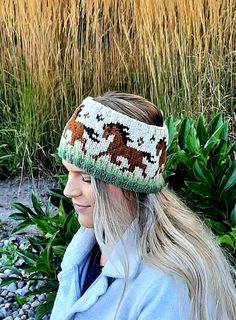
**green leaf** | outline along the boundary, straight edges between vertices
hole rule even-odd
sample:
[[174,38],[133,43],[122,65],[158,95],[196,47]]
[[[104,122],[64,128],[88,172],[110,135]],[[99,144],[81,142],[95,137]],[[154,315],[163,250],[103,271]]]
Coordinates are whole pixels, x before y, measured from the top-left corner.
[[13,271],[17,276],[18,274],[20,279],[22,277],[21,270],[20,270],[16,267],[12,266],[8,266],[7,269]]
[[53,226],[51,220],[47,220],[46,218],[42,218],[38,219],[39,218],[35,219],[32,219],[39,229],[44,233],[48,233],[53,234],[57,231],[56,227]]
[[63,191],[63,190],[57,188],[54,188],[50,189],[50,195],[64,200],[69,200],[68,198],[64,196]]
[[208,184],[202,182],[188,181],[184,181],[185,185],[194,193],[202,196],[208,198],[214,198],[215,195],[212,193],[212,189],[210,188]]
[[171,117],[169,117],[165,120],[165,124],[166,124],[168,128],[169,138],[167,149],[169,150],[173,148],[173,145],[176,139],[177,133],[177,128],[179,124],[181,121],[180,119],[178,120],[173,119],[172,115]]
[[235,161],[234,169],[232,173],[228,179],[228,180],[224,188],[226,190],[232,187],[236,182],[236,163]]
[[180,163],[184,164],[184,166],[188,168],[192,168],[193,164],[195,160],[194,158],[186,153],[186,151],[182,150],[181,150],[177,152],[175,158],[176,158],[176,162],[180,162]]
[[54,206],[59,207],[60,203],[60,199],[64,200],[63,201],[63,203],[67,203],[68,205],[68,206],[72,207],[72,203],[71,199],[68,198],[64,196],[63,191],[64,190],[58,189],[50,189],[50,192],[51,202]]
[[53,236],[51,238],[48,243],[47,248],[47,260],[49,269],[53,271],[50,266],[50,254],[52,247],[52,245],[57,235],[59,234],[60,230],[57,230]]
[[217,239],[218,243],[222,245],[223,244],[228,246],[232,249],[235,250],[235,244],[233,238],[229,235],[228,234],[221,236],[217,237]]
[[224,173],[223,171],[223,176],[218,186],[218,188],[220,192],[220,198],[223,198],[224,196],[228,191],[228,189],[232,188],[236,181],[236,163],[234,160],[228,167],[226,171]]
[[217,129],[219,129],[222,125],[223,124],[222,115],[221,113],[220,113],[216,115],[209,124],[208,129],[209,136],[213,135]]
[[222,132],[228,124],[226,123],[224,123],[213,133],[205,144],[203,150],[205,155],[208,155],[210,151],[217,147],[220,142],[220,136]]
[[21,307],[25,304],[28,299],[28,297],[26,296],[22,296],[24,297],[17,295],[15,295],[14,298],[18,305]]
[[64,225],[65,222],[67,217],[66,212],[65,212],[62,200],[60,200],[59,211],[58,216],[59,214],[59,219],[60,225]]
[[219,137],[221,137],[219,138],[226,142],[228,141],[228,137],[229,133],[228,130],[229,132],[229,121],[226,121],[225,124],[224,128],[221,133]]
[[45,251],[42,251],[39,257],[36,262],[36,268],[39,272],[44,274],[49,275],[51,271],[50,265],[50,261],[49,261],[47,253],[47,249],[43,250]]
[[31,221],[29,217],[25,213],[21,212],[16,212],[18,213],[14,213],[9,216],[16,221],[22,221],[22,220],[26,222],[26,221],[29,222]]
[[23,222],[19,224],[13,229],[12,233],[18,233],[18,232],[23,230],[29,226],[33,225],[33,222],[29,221],[27,222]]
[[178,139],[179,145],[181,149],[186,149],[186,137],[188,136],[190,127],[192,123],[192,122],[189,118],[185,117],[181,124],[180,131],[179,129]]
[[56,232],[50,239],[45,250],[42,251],[36,263],[37,270],[38,270],[47,274],[51,272],[53,272],[53,267],[50,258],[51,258],[51,254],[52,246],[53,242],[60,230],[57,230]]
[[36,215],[31,209],[24,205],[20,203],[14,203],[10,206],[16,209],[25,214],[26,218],[28,215],[29,217],[32,216],[36,216]]
[[236,152],[236,141],[232,142],[232,143],[230,147],[230,151],[229,149],[228,155],[232,154],[232,153]]
[[70,238],[72,235],[74,230],[72,230],[72,226],[76,224],[77,230],[78,228],[78,221],[76,217],[75,216],[75,210],[72,210],[69,214],[65,223],[64,227],[64,231],[66,239]]
[[200,181],[204,182],[208,184],[212,187],[214,184],[214,178],[212,174],[209,169],[206,168],[202,163],[197,160],[195,160],[193,168],[193,171],[196,178]]
[[56,279],[50,280],[46,283],[46,287],[49,288],[51,288],[51,291],[57,290],[59,285],[57,278]]
[[19,278],[15,277],[9,277],[1,280],[3,281],[0,283],[0,287],[3,288],[1,287],[7,286],[12,283],[14,282],[14,283],[20,280]]
[[200,145],[199,140],[196,133],[196,129],[194,128],[193,123],[189,128],[188,134],[187,135],[185,139],[185,147],[190,153],[194,154],[198,154],[199,152]]
[[230,220],[231,220],[234,226],[236,226],[236,204],[231,212],[230,216]]
[[49,294],[48,293],[47,302],[37,307],[35,315],[36,316],[36,320],[41,320],[45,314],[51,313],[54,302],[56,295],[56,294],[57,293],[53,292]]
[[24,258],[23,259],[28,265],[33,266],[34,266],[36,261],[37,261],[38,257],[36,254],[31,253],[27,251],[25,251],[18,249],[17,253],[20,257]]
[[55,254],[56,255],[60,257],[63,257],[66,249],[66,247],[61,245],[57,245],[59,246],[54,246],[52,247],[53,251]]
[[64,188],[68,180],[68,174],[61,174],[59,175],[54,175],[54,177],[58,179],[61,190],[64,190]]
[[221,223],[211,219],[207,219],[205,220],[207,224],[207,225],[211,227],[217,234],[225,234],[227,230],[226,230],[225,226]]
[[197,130],[196,128],[198,138],[200,142],[200,145],[204,145],[207,142],[208,138],[208,134],[206,129],[205,120],[203,114],[201,114],[198,119],[197,124]]
[[217,176],[218,169],[220,172],[219,166],[225,165],[226,166],[229,159],[229,157],[231,146],[226,142],[222,140],[218,143],[217,149],[212,150],[213,152],[209,158],[208,161],[208,165],[213,167],[217,170],[215,172]]
[[45,284],[41,284],[43,285],[39,288],[32,290],[27,293],[26,293],[25,297],[31,296],[35,296],[35,295],[44,293],[46,294],[52,292],[52,288],[47,287],[47,281]]
[[47,216],[50,216],[51,200],[50,197],[47,201],[46,205],[45,212]]
[[[233,238],[235,242],[236,245],[236,228],[234,228],[236,227],[232,228],[230,234]],[[235,249],[236,251],[236,248]]]
[[46,215],[44,211],[42,209],[34,192],[32,192],[31,197],[33,205],[33,206],[35,210],[39,217],[40,216],[44,216]]

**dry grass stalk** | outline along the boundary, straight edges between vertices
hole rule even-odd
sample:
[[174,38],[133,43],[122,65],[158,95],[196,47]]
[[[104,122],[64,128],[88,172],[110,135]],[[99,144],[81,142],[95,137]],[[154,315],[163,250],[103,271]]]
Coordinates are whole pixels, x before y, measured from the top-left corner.
[[[83,0],[77,1],[47,0],[16,0],[12,1],[2,0],[0,4],[0,25],[1,79],[3,86],[1,97],[11,108],[6,109],[11,120],[12,99],[9,95],[9,81],[17,90],[17,97],[25,96],[18,110],[22,124],[28,120],[32,125],[41,128],[34,135],[30,143],[35,139],[41,144],[50,142],[54,145],[58,137],[56,132],[61,130],[72,109],[87,95],[97,95],[109,90],[120,90],[138,93],[152,100],[162,108],[166,114],[178,115],[182,112],[196,116],[202,111],[210,115],[221,110],[230,113],[232,109],[235,89],[235,40],[236,4],[234,0],[165,0],[161,1],[151,0]],[[26,95],[28,83],[33,89]],[[47,130],[53,127],[56,129],[50,135]],[[25,132],[29,131],[28,125],[21,129]],[[44,132],[48,138],[42,140]],[[47,119],[51,119],[51,123],[47,124]]]

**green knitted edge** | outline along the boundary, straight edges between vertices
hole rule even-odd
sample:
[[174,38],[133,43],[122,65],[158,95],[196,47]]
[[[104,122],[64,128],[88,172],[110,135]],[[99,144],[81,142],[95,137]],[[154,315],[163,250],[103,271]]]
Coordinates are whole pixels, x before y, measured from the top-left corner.
[[58,149],[58,155],[64,160],[78,167],[93,176],[100,180],[110,184],[118,186],[124,189],[137,192],[150,193],[156,193],[160,191],[164,184],[164,180],[161,174],[158,176],[158,180],[151,179],[147,180],[135,177],[127,172],[123,172],[119,171],[116,166],[108,162],[101,160],[95,160],[91,158],[91,157],[80,152],[70,145],[63,144],[61,143]]

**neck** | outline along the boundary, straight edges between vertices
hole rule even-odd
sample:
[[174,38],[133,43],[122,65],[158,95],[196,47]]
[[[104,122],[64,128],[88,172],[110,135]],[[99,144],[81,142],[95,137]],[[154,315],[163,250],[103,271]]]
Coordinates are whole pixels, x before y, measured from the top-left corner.
[[100,261],[100,265],[102,266],[106,266],[105,265],[108,259],[107,258],[104,254],[103,252],[101,255]]
[[105,266],[106,263],[113,248],[114,247],[110,244],[109,246],[108,244],[107,250],[102,250],[101,246],[100,248],[101,254],[100,260],[100,264],[101,266]]

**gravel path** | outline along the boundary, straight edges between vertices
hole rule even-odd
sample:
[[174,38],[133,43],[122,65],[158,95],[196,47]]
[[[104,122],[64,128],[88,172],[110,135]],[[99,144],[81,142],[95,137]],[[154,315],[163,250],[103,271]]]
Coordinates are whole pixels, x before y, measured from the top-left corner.
[[[24,281],[18,281],[17,283],[13,282],[0,289],[0,319],[11,320],[35,320],[35,310],[40,304],[44,302],[47,298],[46,294],[39,294],[32,298],[28,301],[23,301],[21,306],[17,303],[14,297],[16,295],[23,299],[30,289],[33,289],[33,285],[32,282],[26,280]],[[10,233],[5,231],[1,236],[0,244],[0,248],[6,248],[9,244],[13,245],[18,248],[24,250],[26,243],[24,237],[20,236],[10,236]],[[20,258],[13,264],[17,268],[19,273],[15,274],[13,270],[5,269],[0,275],[0,284],[3,279],[13,277],[19,278],[19,274],[25,278],[25,274],[23,269],[21,269],[21,265],[25,262]],[[43,316],[43,320],[49,320],[49,315]],[[0,268],[2,264],[0,261]]]

